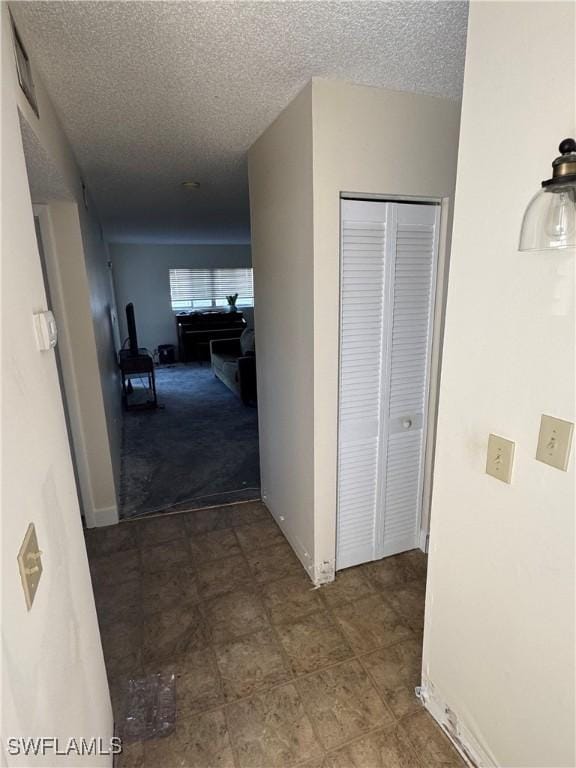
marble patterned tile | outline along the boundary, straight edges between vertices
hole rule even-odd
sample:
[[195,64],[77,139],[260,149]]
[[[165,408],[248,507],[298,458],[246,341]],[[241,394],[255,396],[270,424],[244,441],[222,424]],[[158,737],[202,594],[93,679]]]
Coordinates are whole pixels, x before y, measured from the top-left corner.
[[407,735],[423,765],[427,768],[465,768],[465,763],[449,740],[427,711],[421,708],[419,712],[413,713],[401,719],[400,723]]
[[398,555],[387,557],[363,566],[363,570],[367,575],[374,587],[379,590],[385,590],[391,586],[395,586],[412,580],[418,577],[418,571],[408,553],[403,553]]
[[114,553],[90,560],[90,568],[93,584],[95,590],[109,586],[114,586],[122,582],[139,578],[141,574],[141,568],[139,551],[135,549],[131,549]]
[[404,557],[408,562],[412,570],[418,578],[425,581],[427,576],[428,559],[428,555],[419,549],[415,549],[404,553]]
[[118,674],[114,676],[109,676],[109,689],[115,725],[119,730],[124,720],[126,711],[126,704],[129,679],[142,676],[142,668],[135,669],[133,674]]
[[190,717],[178,717],[174,732],[168,736],[144,742],[145,764],[151,768],[235,768],[234,759],[225,716],[222,708]]
[[426,589],[425,582],[419,579],[395,587],[391,587],[381,594],[387,603],[389,603],[398,614],[402,616],[415,631],[422,630],[424,625],[425,591]]
[[247,553],[251,553],[257,550],[280,544],[285,543],[284,535],[272,518],[267,520],[244,526],[237,529],[236,534],[241,547]]
[[246,502],[232,505],[225,508],[226,519],[228,526],[236,528],[268,520],[273,519],[271,515],[262,502]]
[[142,611],[142,592],[140,579],[131,579],[111,585],[102,586],[94,590],[94,594],[100,625],[131,619],[138,620]]
[[85,537],[88,555],[91,559],[115,553],[132,549],[136,549],[137,545],[136,530],[133,524],[127,523],[123,523],[104,527],[98,527],[85,530]]
[[229,522],[227,509],[226,507],[217,508],[201,509],[181,514],[186,529],[189,536],[199,535],[213,531],[231,527]]
[[362,657],[361,662],[389,707],[397,718],[416,711],[420,711],[421,705],[415,694],[415,687],[421,685],[421,644],[416,640],[405,640],[397,644]]
[[298,768],[325,768],[329,764],[326,762],[327,758],[326,754],[323,751],[319,756],[313,759],[307,761],[303,763],[298,763]]
[[310,759],[318,759],[321,755],[321,748],[315,737],[310,720],[303,707],[301,699],[294,685],[287,684],[227,707],[228,719],[231,737],[237,752],[240,768],[287,768]]
[[429,768],[419,762],[410,742],[401,727],[397,725],[371,733],[327,756],[322,768]]
[[142,579],[142,604],[144,613],[148,614],[167,610],[176,606],[191,605],[199,602],[198,588],[195,570],[191,565],[184,563],[176,568],[170,568],[164,571],[145,573]]
[[227,642],[242,636],[269,628],[269,623],[262,599],[255,591],[248,589],[244,589],[225,594],[203,603],[202,608],[207,628],[213,641],[217,643]]
[[199,591],[201,596],[205,600],[243,588],[250,588],[253,584],[253,577],[243,556],[239,555],[207,563],[197,565]]
[[200,648],[206,646],[206,632],[202,616],[197,606],[188,606],[184,609],[179,607],[146,616],[144,621],[143,642],[143,660],[149,672],[153,673],[157,671],[153,665],[162,665],[174,658],[190,651],[194,648]]
[[133,523],[136,527],[140,546],[145,548],[154,546],[185,537],[186,533],[183,520],[180,515],[170,515],[167,514],[156,517],[149,518]]
[[195,536],[190,539],[190,545],[194,562],[200,564],[216,560],[242,554],[234,531],[230,529],[224,529],[209,532],[205,534]]
[[331,583],[323,585],[318,592],[328,607],[339,605],[343,603],[353,602],[364,597],[370,596],[376,593],[375,589],[359,568],[351,568],[337,573],[335,581]]
[[326,750],[334,749],[344,743],[378,727],[390,725],[394,722],[392,715],[383,703],[371,681],[358,660],[354,659],[298,680],[296,684],[306,709],[311,718],[322,744]]
[[262,588],[262,595],[267,609],[274,624],[293,622],[311,613],[323,611],[323,605],[318,592],[304,571],[301,575],[291,576],[265,584]]
[[247,560],[254,576],[259,583],[264,583],[283,578],[292,575],[301,575],[303,571],[303,567],[288,543],[285,542],[280,544],[263,549],[258,550],[254,552],[246,553]]
[[414,639],[414,634],[409,626],[380,596],[376,595],[358,601],[333,607],[332,611],[343,633],[356,653],[363,653],[382,647],[388,647],[401,641]]
[[250,696],[256,692],[287,681],[291,678],[291,674],[284,660],[278,643],[272,631],[263,631],[213,647],[223,684],[224,695],[227,702]]
[[191,556],[187,540],[184,538],[148,547],[142,550],[142,568],[145,573],[162,572],[172,568],[180,568],[182,564],[191,564]]
[[115,761],[115,768],[144,768],[145,763],[144,748],[143,742],[139,741],[133,742],[123,742],[122,747],[122,751]]
[[329,615],[324,612],[319,612],[295,622],[287,624],[281,624],[276,627],[277,632],[284,649],[291,662],[293,672],[297,675],[305,674],[346,659],[353,655],[349,645]]
[[180,656],[167,662],[159,671],[175,674],[176,698],[176,704],[178,717],[187,716],[220,706],[224,703],[221,684],[215,658],[212,649],[208,647],[192,649]]
[[137,675],[141,669],[142,653],[142,622],[130,619],[125,621],[118,621],[101,627],[101,638],[106,667],[110,677],[121,675]]

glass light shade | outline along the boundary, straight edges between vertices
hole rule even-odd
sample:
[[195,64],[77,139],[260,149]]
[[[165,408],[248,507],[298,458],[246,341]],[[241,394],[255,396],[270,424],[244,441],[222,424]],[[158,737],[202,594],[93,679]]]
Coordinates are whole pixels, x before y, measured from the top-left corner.
[[519,251],[562,249],[576,246],[576,182],[571,180],[563,184],[559,179],[558,182],[545,186],[532,198],[525,212],[522,224],[519,247]]

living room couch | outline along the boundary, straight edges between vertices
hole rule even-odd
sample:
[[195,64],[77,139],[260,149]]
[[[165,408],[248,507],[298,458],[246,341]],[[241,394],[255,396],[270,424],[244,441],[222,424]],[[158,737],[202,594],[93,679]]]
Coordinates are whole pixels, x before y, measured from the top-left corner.
[[250,329],[245,329],[239,338],[214,340],[210,341],[210,352],[212,369],[215,376],[221,380],[230,390],[237,394],[245,405],[256,404],[256,365],[254,331]]

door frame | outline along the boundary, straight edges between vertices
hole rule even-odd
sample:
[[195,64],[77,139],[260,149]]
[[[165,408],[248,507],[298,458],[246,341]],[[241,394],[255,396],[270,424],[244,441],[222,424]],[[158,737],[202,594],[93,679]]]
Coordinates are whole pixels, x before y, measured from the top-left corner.
[[[421,492],[419,548],[424,552],[428,552],[431,520],[430,515],[433,485],[433,477],[441,368],[448,278],[452,211],[450,197],[435,197],[351,192],[341,191],[339,197],[340,252],[339,257],[339,301],[338,336],[339,340],[338,359],[338,370],[340,371],[341,308],[342,294],[342,233],[341,204],[342,200],[438,205],[439,209],[439,222],[436,234],[437,246],[437,257],[433,266],[430,347],[427,363],[426,377],[427,381],[426,401],[424,409],[423,440],[424,445],[423,464],[423,474]],[[337,430],[337,439],[339,442],[339,409],[340,387],[338,393]],[[338,465],[336,471],[337,489],[339,484]],[[336,560],[337,541],[336,539],[334,556]]]
[[[58,339],[55,352],[71,457],[75,478],[81,515],[89,526],[94,524],[93,515],[94,504],[91,491],[88,455],[79,415],[81,407],[77,394],[78,387],[72,361],[72,348],[69,335],[68,320],[60,277],[60,264],[58,258],[58,250],[50,208],[50,203],[34,203],[32,207],[34,219],[38,222],[38,228],[42,249],[40,256],[46,287],[47,298],[56,319],[58,334]],[[76,202],[65,200],[64,204],[76,207]]]

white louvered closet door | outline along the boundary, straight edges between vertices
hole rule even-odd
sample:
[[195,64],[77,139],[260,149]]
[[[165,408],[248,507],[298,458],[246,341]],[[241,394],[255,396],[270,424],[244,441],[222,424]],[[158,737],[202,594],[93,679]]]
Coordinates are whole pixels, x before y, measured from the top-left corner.
[[385,296],[387,204],[343,200],[341,204],[341,287],[338,487],[337,542],[337,568],[342,569],[377,557],[375,532],[378,521],[380,445],[382,411],[381,404],[383,365],[383,339]]
[[341,314],[338,479],[337,570],[417,547],[419,542],[430,352],[438,234],[439,206],[343,200],[341,206]]

